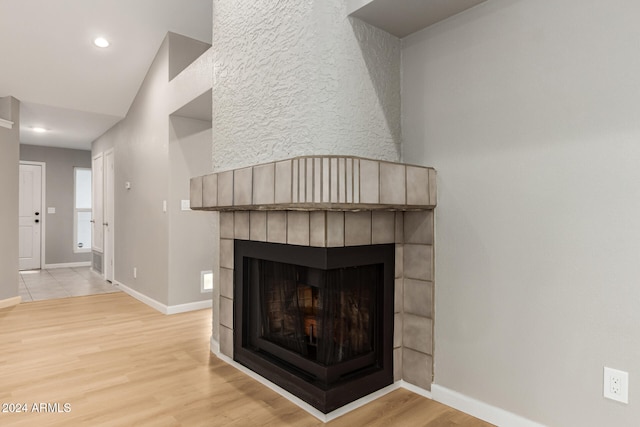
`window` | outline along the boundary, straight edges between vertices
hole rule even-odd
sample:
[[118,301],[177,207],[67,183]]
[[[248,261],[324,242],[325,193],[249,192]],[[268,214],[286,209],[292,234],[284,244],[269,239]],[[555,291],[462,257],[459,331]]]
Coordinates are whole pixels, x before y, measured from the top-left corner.
[[75,191],[74,198],[74,253],[83,253],[91,251],[91,225],[92,213],[91,209],[92,201],[91,199],[92,177],[90,168],[82,168],[76,167],[74,170]]

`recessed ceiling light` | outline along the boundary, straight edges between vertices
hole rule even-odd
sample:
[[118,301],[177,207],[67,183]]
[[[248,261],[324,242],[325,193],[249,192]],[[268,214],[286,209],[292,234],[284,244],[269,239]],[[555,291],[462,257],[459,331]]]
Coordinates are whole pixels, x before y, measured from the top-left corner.
[[47,132],[47,129],[39,127],[34,127],[31,129],[35,132],[39,133],[43,133]]
[[102,37],[99,37],[94,40],[94,43],[97,47],[104,48],[108,47],[110,44],[108,40]]

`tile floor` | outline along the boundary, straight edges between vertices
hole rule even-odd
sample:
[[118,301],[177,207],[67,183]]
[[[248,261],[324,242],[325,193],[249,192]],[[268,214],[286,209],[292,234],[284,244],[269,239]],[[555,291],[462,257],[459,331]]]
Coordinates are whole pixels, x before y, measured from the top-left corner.
[[45,270],[20,271],[19,292],[23,302],[72,297],[115,292],[121,292],[118,288],[110,283],[102,279],[100,275],[91,271],[89,267],[82,267],[78,268],[64,268]]

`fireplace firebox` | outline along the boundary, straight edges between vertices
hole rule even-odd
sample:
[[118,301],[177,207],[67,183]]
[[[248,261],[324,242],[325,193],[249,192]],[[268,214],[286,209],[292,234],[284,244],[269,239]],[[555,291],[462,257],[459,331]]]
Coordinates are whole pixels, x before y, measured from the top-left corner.
[[393,383],[393,315],[395,250],[393,244],[330,248],[308,247],[241,240],[234,240],[235,279],[234,294],[234,359],[325,413],[332,411],[348,403]]

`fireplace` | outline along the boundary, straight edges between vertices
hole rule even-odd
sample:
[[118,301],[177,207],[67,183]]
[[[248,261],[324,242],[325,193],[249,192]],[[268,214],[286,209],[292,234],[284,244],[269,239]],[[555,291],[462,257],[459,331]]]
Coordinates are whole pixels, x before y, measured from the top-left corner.
[[[219,172],[191,179],[191,209],[219,212],[218,258],[219,270],[214,281],[211,349],[217,355],[232,364],[242,364],[274,383],[300,398],[296,402],[316,416],[346,402],[339,393],[363,396],[389,384],[387,369],[392,370],[392,379],[397,383],[402,381],[429,391],[433,377],[433,291],[434,209],[436,205],[436,172],[431,168],[355,157],[333,156],[307,156]],[[336,291],[345,300],[358,293],[358,328],[335,328],[326,328],[327,323],[342,324],[335,316],[350,307],[334,307],[330,322],[326,318],[326,292],[334,289],[336,269],[347,268],[343,275],[367,276],[380,267],[369,266],[383,264],[385,278],[382,285]],[[268,270],[281,272],[281,280],[263,280],[263,286],[245,287],[244,277],[259,276]],[[254,311],[248,322],[259,325],[249,334],[244,319],[251,298],[262,299],[265,306]],[[365,248],[390,247],[393,255],[387,260],[372,262],[374,256]],[[379,296],[369,292],[379,286],[383,288],[383,314],[370,314],[380,303]],[[362,252],[361,260],[343,265],[353,252]],[[243,254],[235,251],[237,245],[257,248]],[[293,303],[298,308],[293,315],[288,309]],[[283,281],[290,284],[285,288],[273,283]],[[347,383],[346,378],[361,381]],[[327,420],[334,415],[325,412]],[[387,286],[390,273],[392,286]]]
[[235,265],[234,330],[234,359],[325,413],[393,383],[393,354],[394,245],[375,245],[333,248],[304,247],[252,241],[234,240]]

